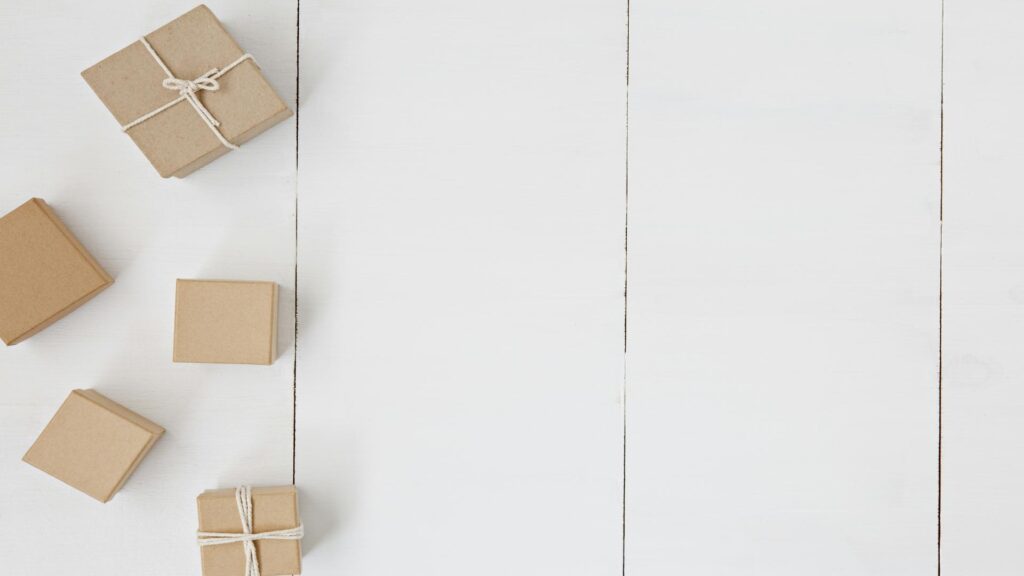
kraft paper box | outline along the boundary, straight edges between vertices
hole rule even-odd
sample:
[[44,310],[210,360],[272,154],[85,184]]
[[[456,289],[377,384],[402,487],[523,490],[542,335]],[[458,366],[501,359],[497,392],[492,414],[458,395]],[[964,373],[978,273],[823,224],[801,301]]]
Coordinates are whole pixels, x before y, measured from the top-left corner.
[[271,365],[277,355],[278,285],[272,282],[205,280],[178,280],[176,288],[173,362],[198,363],[254,364]]
[[[296,490],[294,486],[256,487],[251,489],[252,511],[252,530],[254,534],[295,528],[300,525]],[[242,533],[241,519],[236,502],[236,489],[208,490],[197,497],[199,532]],[[282,576],[299,575],[301,571],[301,545],[299,540],[276,540],[262,539],[254,542],[261,576]],[[201,547],[202,576],[245,576],[245,557],[242,542]]]
[[163,428],[92,390],[73,390],[24,457],[24,461],[102,502],[108,502],[122,486],[164,432]]
[[240,47],[206,6],[201,5],[82,72],[82,76],[162,177],[183,177],[292,115],[291,111],[266,80],[255,60]]
[[14,345],[35,334],[82,305],[112,284],[112,280],[42,199],[33,199],[0,218],[0,337],[6,345]]

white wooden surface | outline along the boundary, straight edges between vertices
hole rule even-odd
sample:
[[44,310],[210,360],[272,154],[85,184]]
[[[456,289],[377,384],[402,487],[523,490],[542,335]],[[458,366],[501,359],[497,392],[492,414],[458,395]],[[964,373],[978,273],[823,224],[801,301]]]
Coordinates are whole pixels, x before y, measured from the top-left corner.
[[297,481],[304,493],[308,574],[620,574],[621,570],[621,390],[623,381],[624,153],[625,10],[619,0],[532,0],[502,7],[470,0],[423,3],[383,0],[372,5],[308,0],[302,3],[300,152]]
[[[1024,512],[1019,348],[1024,259],[1016,221],[1020,112],[1021,6],[1002,0],[938,1],[881,2],[612,0],[367,2],[217,0],[210,5],[289,99],[300,89],[299,116],[185,180],[160,181],[78,75],[80,70],[192,6],[170,1],[39,2],[0,2],[0,149],[3,159],[0,213],[35,195],[46,198],[117,281],[108,292],[29,342],[0,350],[0,559],[5,574],[198,574],[193,496],[208,487],[297,481],[302,494],[307,574],[919,575],[1019,574],[1017,518]],[[71,387],[94,387],[167,427],[168,433],[113,502],[101,506],[19,461]],[[272,368],[174,365],[170,361],[174,281],[176,277],[264,278],[282,284],[280,356]],[[943,375],[941,555],[939,548],[940,234],[942,242]],[[298,281],[298,359],[293,355]]]
[[1020,553],[1020,519],[1024,513],[1024,458],[1024,387],[1024,357],[1021,352],[1024,328],[1024,231],[1020,223],[1024,118],[1024,85],[1019,69],[1024,42],[1017,25],[1024,19],[1024,5],[1014,2],[946,0],[945,163],[943,380],[944,384],[942,574],[951,576],[1020,574],[1024,569],[1024,558]]
[[771,3],[738,1],[722,3],[635,2],[631,20],[630,205],[626,573],[640,576],[678,574],[777,574],[922,575],[936,572],[940,12],[931,1],[836,3],[790,0]]

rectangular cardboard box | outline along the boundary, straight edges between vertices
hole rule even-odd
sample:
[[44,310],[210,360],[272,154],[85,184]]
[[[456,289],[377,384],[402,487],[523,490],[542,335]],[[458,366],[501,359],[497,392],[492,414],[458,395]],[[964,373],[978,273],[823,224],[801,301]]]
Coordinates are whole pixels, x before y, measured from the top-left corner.
[[108,502],[123,485],[164,432],[163,428],[92,390],[76,390],[72,391],[24,457],[24,461],[102,502]]
[[[292,486],[251,488],[253,521],[253,532],[258,533],[295,528],[300,525],[296,488]],[[235,489],[208,490],[197,497],[199,532],[242,533],[242,526],[235,496]],[[256,540],[255,545],[261,576],[282,576],[299,575],[301,571],[301,545],[299,540]],[[241,542],[201,547],[202,576],[242,576],[245,572],[245,557]]]
[[256,364],[271,365],[277,356],[278,287],[276,283],[254,281],[194,280],[178,279],[176,287],[176,296],[173,362],[200,363]]
[[[168,75],[142,42],[137,41],[82,72],[82,76],[122,127],[179,98],[179,88],[163,86]],[[194,94],[219,124],[218,130],[229,143],[240,145],[293,114],[266,80],[253,58],[242,62],[215,79],[217,89],[197,89]],[[221,142],[189,101],[183,100],[126,131],[162,177],[183,177],[229,151]],[[225,68],[246,54],[206,5],[201,5],[145,36],[146,40],[176,79],[194,81],[211,71]]]
[[0,338],[8,345],[14,345],[35,334],[82,305],[112,284],[113,280],[99,265],[42,199],[33,198],[0,219]]

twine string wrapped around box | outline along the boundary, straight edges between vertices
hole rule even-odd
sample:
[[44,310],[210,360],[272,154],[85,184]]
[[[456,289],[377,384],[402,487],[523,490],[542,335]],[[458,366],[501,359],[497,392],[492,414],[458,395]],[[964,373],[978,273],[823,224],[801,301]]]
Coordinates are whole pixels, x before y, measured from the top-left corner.
[[148,113],[122,126],[123,132],[146,121],[184,100],[189,103],[222,144],[229,149],[238,150],[238,146],[228,141],[219,130],[220,123],[199,100],[197,93],[202,90],[211,91],[219,91],[220,85],[217,79],[247,60],[251,60],[255,63],[254,57],[247,52],[233,62],[220,69],[214,68],[193,80],[185,80],[176,78],[146,39],[142,37],[140,41],[167,76],[161,83],[164,88],[178,91],[179,97]]
[[197,532],[197,540],[199,547],[238,543],[243,544],[246,563],[245,568],[245,576],[260,576],[260,570],[254,542],[260,540],[298,540],[302,538],[304,531],[301,523],[294,528],[258,533],[253,533],[251,487],[243,485],[236,488],[235,496],[242,527],[242,533]]

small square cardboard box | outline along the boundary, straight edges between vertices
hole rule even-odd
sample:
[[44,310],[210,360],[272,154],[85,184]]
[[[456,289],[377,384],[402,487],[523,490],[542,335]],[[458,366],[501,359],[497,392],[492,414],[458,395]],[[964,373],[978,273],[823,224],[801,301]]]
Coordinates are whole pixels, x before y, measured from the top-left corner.
[[292,112],[266,80],[255,60],[238,45],[214,14],[203,4],[183,15],[82,72],[82,76],[162,177],[183,177],[291,116]]
[[70,394],[23,458],[29,464],[102,502],[108,502],[122,486],[164,432],[163,428],[92,390],[76,390]]
[[173,360],[182,363],[214,363],[271,365],[277,356],[278,285],[272,282],[178,279],[176,289]]
[[113,281],[42,199],[33,198],[0,219],[0,337],[6,345],[14,345],[37,333],[77,308],[111,285]]
[[[252,513],[252,533],[259,533],[296,528],[300,525],[296,488],[292,486],[275,487],[255,487],[251,489]],[[199,532],[242,533],[241,519],[237,505],[235,489],[208,490],[197,497]],[[261,576],[288,576],[301,574],[301,545],[299,540],[283,540],[261,539],[254,542]],[[245,572],[245,554],[241,542],[200,547],[203,576],[243,576]]]

